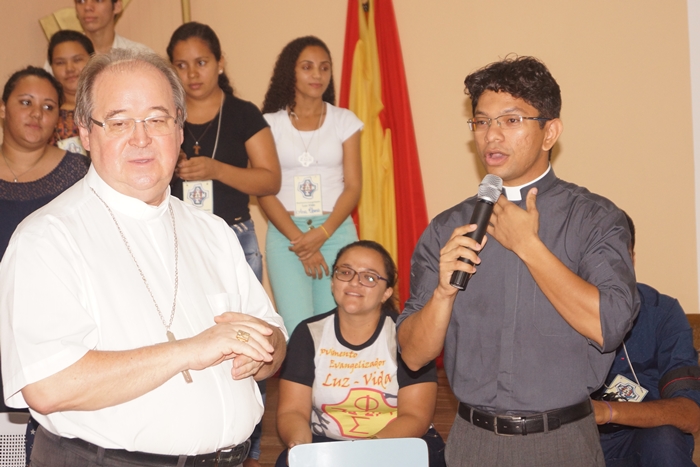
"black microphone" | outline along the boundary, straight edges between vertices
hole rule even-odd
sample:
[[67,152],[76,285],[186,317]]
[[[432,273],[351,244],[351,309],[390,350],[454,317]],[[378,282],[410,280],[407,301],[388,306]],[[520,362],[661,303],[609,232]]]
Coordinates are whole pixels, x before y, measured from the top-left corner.
[[[479,186],[478,193],[478,199],[469,223],[478,225],[475,230],[464,235],[475,240],[476,242],[481,243],[487,229],[493,211],[493,207],[500,197],[503,184],[502,179],[496,175],[488,174],[483,179]],[[472,275],[463,271],[458,270],[453,272],[450,282],[450,285],[460,290],[465,290],[468,282]],[[459,260],[468,264],[473,264],[470,260],[460,257]]]

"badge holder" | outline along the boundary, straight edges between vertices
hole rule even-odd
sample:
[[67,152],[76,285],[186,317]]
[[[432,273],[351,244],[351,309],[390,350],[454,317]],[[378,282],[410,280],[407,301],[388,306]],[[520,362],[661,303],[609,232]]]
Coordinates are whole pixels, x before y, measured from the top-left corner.
[[87,156],[87,151],[83,147],[81,142],[79,136],[72,137],[60,140],[56,143],[59,148],[70,152],[82,154],[83,156]]
[[649,391],[641,386],[630,360],[624,341],[623,348],[629,365],[635,380],[635,382],[622,375],[617,375],[603,393],[603,400],[627,402],[642,402]]
[[[196,181],[182,181],[183,195],[183,202],[210,214],[213,214],[213,206],[214,192],[212,180],[200,180]],[[215,159],[218,146],[223,108],[225,98],[225,94],[222,95],[218,117],[217,130],[214,147],[211,158]],[[197,141],[194,148],[197,155],[199,155],[199,151],[201,147]]]
[[321,194],[321,175],[299,175],[294,177],[295,195],[295,208],[294,215],[298,217],[305,217],[318,216],[323,214],[323,208]]
[[182,181],[183,193],[183,199],[184,203],[195,207],[208,213],[213,214],[213,201],[214,193],[212,180],[203,180],[199,181]]

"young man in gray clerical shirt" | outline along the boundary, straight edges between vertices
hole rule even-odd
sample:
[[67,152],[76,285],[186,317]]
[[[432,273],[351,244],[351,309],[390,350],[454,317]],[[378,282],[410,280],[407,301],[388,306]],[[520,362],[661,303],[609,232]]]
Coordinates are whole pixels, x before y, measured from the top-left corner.
[[[444,345],[444,365],[453,391],[460,401],[459,412],[449,436],[446,454],[448,466],[510,465],[515,466],[605,466],[589,394],[602,385],[617,347],[630,327],[639,306],[632,263],[628,251],[629,233],[623,212],[606,199],[556,177],[550,163],[549,153],[562,132],[560,88],[544,64],[533,57],[509,57],[470,74],[464,81],[472,102],[473,118],[469,120],[478,155],[486,171],[503,179],[504,193],[495,204],[486,236],[480,244],[464,235],[476,229],[469,222],[477,200],[474,196],[437,216],[426,229],[414,251],[411,279],[411,296],[399,320],[398,337],[403,359],[414,370],[438,356]],[[449,283],[454,270],[475,273],[462,293]],[[474,265],[457,260],[468,258]]]

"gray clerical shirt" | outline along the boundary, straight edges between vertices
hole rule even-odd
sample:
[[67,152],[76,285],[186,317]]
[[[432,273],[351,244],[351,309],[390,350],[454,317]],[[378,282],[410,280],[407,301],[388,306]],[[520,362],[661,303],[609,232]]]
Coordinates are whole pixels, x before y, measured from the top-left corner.
[[[460,401],[493,413],[539,412],[568,406],[582,401],[603,383],[614,357],[614,352],[631,326],[639,307],[634,271],[628,250],[630,235],[624,215],[612,202],[585,189],[558,179],[552,169],[544,177],[521,190],[522,201],[515,203],[524,209],[527,192],[533,187],[538,187],[539,235],[546,246],[573,272],[598,288],[604,345],[602,349],[573,329],[558,313],[537,285],[526,266],[515,254],[491,237],[480,255],[482,262],[466,289],[457,294],[445,342],[444,363],[452,390]],[[440,249],[448,242],[454,229],[469,222],[476,200],[472,197],[437,216],[423,233],[413,253],[411,275],[411,295],[397,325],[409,315],[423,308],[437,286]]]

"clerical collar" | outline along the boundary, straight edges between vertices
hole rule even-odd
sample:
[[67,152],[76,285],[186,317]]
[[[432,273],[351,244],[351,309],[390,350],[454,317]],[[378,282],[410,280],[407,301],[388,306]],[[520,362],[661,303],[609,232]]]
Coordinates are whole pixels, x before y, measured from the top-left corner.
[[157,206],[152,206],[140,200],[123,194],[117,191],[107,184],[100,176],[95,169],[93,164],[91,165],[84,179],[87,186],[87,191],[90,192],[89,188],[93,188],[102,199],[115,211],[138,220],[151,220],[168,214],[168,207],[170,199],[170,188],[168,187],[165,199]]
[[549,164],[547,170],[541,175],[532,181],[525,184],[519,186],[511,187],[504,186],[503,189],[507,199],[512,202],[518,201],[522,200],[521,190],[530,186],[534,184],[546,176],[551,170],[551,164]]

